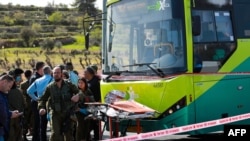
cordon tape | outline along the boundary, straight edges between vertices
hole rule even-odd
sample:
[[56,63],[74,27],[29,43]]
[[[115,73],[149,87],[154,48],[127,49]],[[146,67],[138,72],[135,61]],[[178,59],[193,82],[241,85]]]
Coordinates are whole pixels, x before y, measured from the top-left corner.
[[225,118],[221,119],[213,120],[199,123],[187,125],[185,126],[176,127],[168,129],[160,130],[151,132],[143,133],[138,134],[129,136],[121,137],[117,138],[107,139],[104,141],[132,141],[139,140],[150,139],[174,134],[186,132],[201,129],[211,127],[220,125],[234,122],[249,119],[250,117],[250,113],[245,113],[247,114],[243,114],[235,116]]

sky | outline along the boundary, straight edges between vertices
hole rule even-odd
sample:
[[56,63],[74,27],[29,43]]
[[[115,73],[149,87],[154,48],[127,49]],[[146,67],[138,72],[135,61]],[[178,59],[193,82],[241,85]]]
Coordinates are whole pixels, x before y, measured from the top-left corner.
[[[27,6],[32,5],[39,6],[44,7],[42,6],[47,6],[48,2],[52,3],[54,1],[55,4],[59,4],[60,3],[69,5],[75,1],[76,0],[0,0],[0,4],[5,4],[12,3],[14,5],[18,4],[21,5],[29,5]],[[96,7],[99,7],[97,8],[102,9],[102,6],[103,0],[97,0],[96,3]]]

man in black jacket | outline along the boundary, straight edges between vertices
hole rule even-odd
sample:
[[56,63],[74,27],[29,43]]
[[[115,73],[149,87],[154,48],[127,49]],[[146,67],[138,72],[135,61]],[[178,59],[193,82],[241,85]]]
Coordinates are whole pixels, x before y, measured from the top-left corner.
[[[96,102],[101,102],[101,98],[100,85],[100,80],[99,76],[97,76],[95,68],[91,67],[87,67],[85,71],[84,72],[85,77],[88,81],[88,86],[89,88],[92,92],[94,96]],[[99,140],[100,138],[99,128],[100,124],[99,126],[99,121],[97,120],[92,120],[92,128],[94,131],[94,140]]]
[[[32,136],[32,141],[40,141],[40,117],[38,109],[37,111],[38,102],[32,100],[31,103],[33,115],[34,119]],[[35,72],[31,77],[29,81],[29,85],[30,85],[37,79],[43,76],[43,68],[45,65],[45,63],[41,61],[38,61],[35,66]]]

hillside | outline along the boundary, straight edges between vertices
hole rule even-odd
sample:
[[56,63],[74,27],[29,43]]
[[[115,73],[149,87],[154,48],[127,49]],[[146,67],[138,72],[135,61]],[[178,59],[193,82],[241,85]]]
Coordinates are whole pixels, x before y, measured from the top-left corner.
[[[83,31],[84,31],[83,27],[88,26],[90,22],[83,23],[83,14],[75,10],[64,7],[46,7],[24,6],[16,5],[18,6],[6,5],[0,5],[0,27],[0,72],[11,70],[9,69],[20,67],[24,69],[32,69],[35,61],[44,61],[53,67],[59,64],[65,64],[65,62],[70,61],[75,65],[75,69],[80,72],[87,66],[91,64],[97,64],[100,69],[101,61],[100,53],[101,35],[101,22],[96,22],[94,27],[91,31],[89,40],[90,50],[86,52],[84,49],[85,47],[85,41]],[[23,34],[29,36],[27,41],[21,38]]]
[[[39,46],[39,42],[47,38],[50,38],[60,40],[64,45],[71,44],[75,41],[71,38],[76,35],[82,34],[83,30],[83,14],[79,12],[72,8],[72,9],[67,8],[63,7],[42,7],[28,6],[24,6],[16,5],[18,6],[6,5],[0,5],[0,18],[3,20],[0,20],[0,46],[9,47],[28,47],[25,45],[20,37],[20,34],[24,28],[32,29],[35,33],[31,40],[31,46]],[[96,42],[95,40],[95,45],[101,45]],[[100,36],[99,39],[95,39],[100,42]],[[96,27],[101,27],[100,25]],[[98,23],[101,24],[101,22]]]

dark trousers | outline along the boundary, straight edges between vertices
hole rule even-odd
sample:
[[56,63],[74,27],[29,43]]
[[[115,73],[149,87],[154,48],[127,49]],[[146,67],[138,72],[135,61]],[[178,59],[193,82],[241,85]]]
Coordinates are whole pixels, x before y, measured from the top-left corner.
[[40,116],[40,137],[41,141],[47,141],[47,125],[48,121],[47,118],[47,114]]
[[33,133],[32,141],[47,141],[47,133],[46,135],[47,127],[47,116],[46,114],[42,116],[39,115],[38,104],[36,101],[32,101],[32,109],[34,116]]
[[31,106],[32,104],[32,109],[34,116],[33,130],[32,141],[39,141],[40,139],[39,135],[40,133],[40,117],[39,112],[37,108],[38,108],[38,104],[37,101],[33,101],[32,99]]
[[81,140],[87,141],[91,140],[90,131],[90,126],[91,124],[90,119],[85,119],[85,117],[87,117],[82,114],[78,112],[76,115],[78,120],[77,121],[76,139],[76,141],[83,141]]
[[97,120],[93,120],[92,118],[91,123],[91,128],[94,132],[94,140],[99,140],[100,139],[99,130],[99,121]]
[[[67,126],[66,126],[67,128],[64,127],[63,124],[65,122],[65,118],[69,115],[64,114],[67,112],[57,112],[51,111],[51,132],[50,141],[72,141],[72,123],[70,119],[69,118],[69,122],[67,122]],[[61,131],[64,130],[63,132]]]
[[32,106],[31,107],[31,102],[27,103],[27,106],[24,111],[24,121],[23,128],[24,132],[23,130],[23,135],[26,136],[26,133],[27,135],[29,129],[32,128],[33,124],[33,113],[31,108]]

